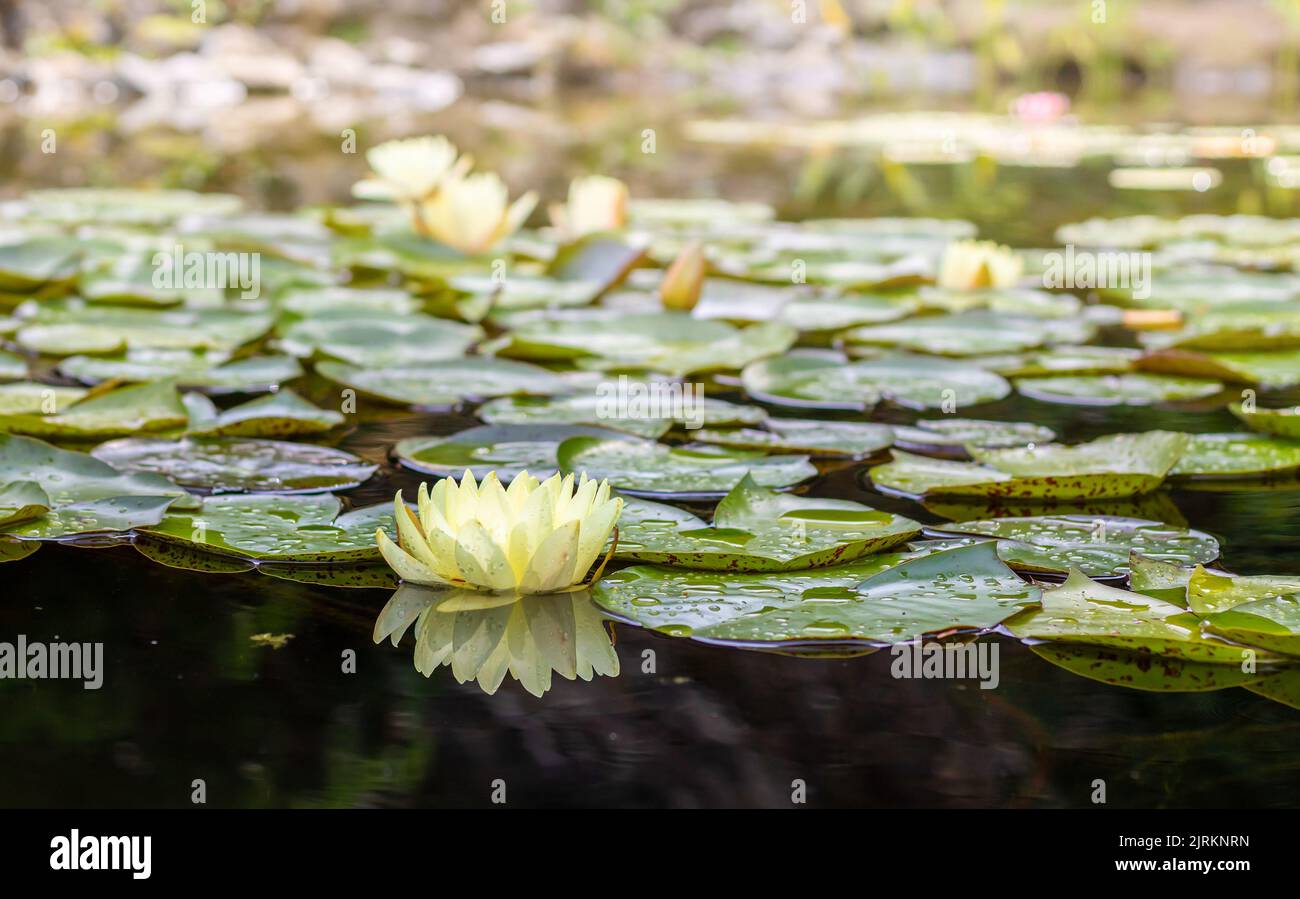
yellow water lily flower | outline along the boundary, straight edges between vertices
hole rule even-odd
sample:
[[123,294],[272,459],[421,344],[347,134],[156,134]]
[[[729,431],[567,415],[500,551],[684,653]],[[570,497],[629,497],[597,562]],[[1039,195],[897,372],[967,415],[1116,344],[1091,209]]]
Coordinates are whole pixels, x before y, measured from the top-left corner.
[[1018,282],[1023,270],[1023,260],[1010,248],[991,241],[964,240],[950,243],[945,250],[939,270],[938,283],[940,287],[956,290],[1013,287]]
[[574,238],[592,233],[622,229],[626,226],[629,195],[627,185],[615,178],[597,175],[574,179],[570,184],[566,205],[552,205],[548,211],[553,225],[567,237]]
[[472,165],[472,157],[459,155],[458,149],[445,136],[413,138],[389,141],[376,146],[367,151],[366,158],[375,176],[356,183],[352,189],[353,195],[362,199],[391,201],[409,205],[426,200],[448,179],[463,177]]
[[458,176],[446,179],[434,194],[421,203],[418,219],[420,228],[425,235],[469,255],[484,253],[518,229],[531,213],[537,201],[536,193],[529,192],[510,204],[506,184],[494,173],[480,173],[462,177]]
[[398,491],[395,501],[397,544],[380,528],[375,535],[383,557],[404,582],[432,586],[452,586],[530,594],[561,591],[581,583],[605,545],[622,511],[623,499],[611,496],[609,482],[555,475],[543,482],[523,471],[505,489],[493,471],[479,484],[468,470],[459,483],[449,477],[439,481],[430,489],[423,482],[418,489],[416,513],[411,511]]

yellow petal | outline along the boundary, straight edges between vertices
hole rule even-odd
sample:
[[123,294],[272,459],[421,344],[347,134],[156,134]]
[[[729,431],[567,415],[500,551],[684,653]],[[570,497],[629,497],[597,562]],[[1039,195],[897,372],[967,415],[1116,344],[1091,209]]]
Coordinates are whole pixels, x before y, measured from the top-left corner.
[[376,533],[376,540],[382,556],[398,576],[405,582],[430,586],[441,586],[448,585],[449,581],[439,576],[392,541],[381,527]]
[[580,537],[574,571],[575,580],[583,579],[605,547],[613,528],[622,512],[623,498],[617,498],[593,509],[581,522]]
[[562,589],[573,584],[574,563],[577,555],[580,526],[578,521],[570,521],[560,526],[544,539],[532,557],[520,587],[523,592],[529,593],[550,592]]
[[457,565],[468,582],[479,587],[494,590],[506,590],[514,588],[516,584],[514,571],[505,555],[504,549],[493,540],[491,534],[477,521],[471,521],[458,531],[455,555]]

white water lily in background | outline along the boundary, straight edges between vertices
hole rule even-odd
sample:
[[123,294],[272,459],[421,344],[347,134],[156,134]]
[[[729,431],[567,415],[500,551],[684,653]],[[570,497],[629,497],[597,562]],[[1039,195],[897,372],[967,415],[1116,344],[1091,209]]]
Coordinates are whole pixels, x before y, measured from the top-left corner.
[[941,263],[937,282],[940,287],[956,290],[975,290],[979,289],[1013,287],[1018,282],[1023,270],[1023,260],[1010,248],[991,241],[964,240],[951,243],[946,247]]
[[592,233],[622,229],[626,226],[629,191],[624,183],[612,177],[596,175],[574,179],[570,184],[567,201],[564,205],[555,204],[550,207],[549,214],[553,225],[569,239]]
[[422,202],[417,218],[419,226],[425,235],[469,255],[487,252],[521,226],[536,205],[537,195],[531,191],[509,204],[507,187],[496,173],[480,173],[467,176],[447,178],[432,196]]
[[451,586],[529,594],[563,591],[581,583],[605,545],[622,511],[623,499],[611,496],[608,482],[556,475],[543,482],[522,471],[506,489],[492,472],[479,485],[467,470],[459,484],[451,477],[438,481],[431,490],[422,482],[418,492],[416,513],[410,510],[399,491],[394,501],[398,544],[380,528],[375,535],[383,557],[404,582],[429,586]]
[[401,585],[378,616],[372,637],[377,644],[387,638],[397,647],[406,631],[414,625],[416,670],[429,677],[441,666],[448,666],[459,683],[475,680],[485,692],[493,695],[509,672],[528,692],[540,697],[551,687],[553,673],[569,680],[591,681],[595,675],[617,676],[621,667],[604,620],[585,590],[531,597],[514,594],[491,594]]
[[432,196],[445,180],[463,177],[473,164],[470,156],[460,156],[456,146],[443,136],[431,137],[426,136],[385,142],[366,151],[366,159],[376,177],[365,179],[353,185],[353,195],[362,199],[391,201],[406,205],[422,202]]

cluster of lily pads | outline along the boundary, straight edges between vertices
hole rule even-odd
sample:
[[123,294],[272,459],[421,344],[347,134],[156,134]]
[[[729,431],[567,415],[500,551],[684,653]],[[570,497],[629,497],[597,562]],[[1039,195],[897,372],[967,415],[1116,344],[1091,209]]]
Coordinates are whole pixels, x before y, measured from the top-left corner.
[[[855,652],[927,637],[965,639],[997,629],[1035,643],[1035,651],[1072,670],[1137,687],[1154,656],[1185,690],[1240,685],[1300,706],[1300,579],[1208,570],[1220,553],[1213,536],[1186,527],[1165,486],[1268,489],[1295,483],[1300,467],[1300,408],[1282,401],[1300,382],[1300,282],[1288,270],[1296,223],[1248,218],[1137,219],[1067,226],[1060,239],[1083,247],[1148,249],[1156,262],[1149,298],[1109,289],[1089,296],[1034,285],[1034,254],[976,242],[969,223],[918,219],[779,221],[768,206],[718,201],[634,200],[612,179],[579,180],[545,227],[519,229],[526,211],[442,143],[405,142],[370,158],[376,174],[357,193],[378,202],[284,214],[245,211],[235,197],[174,191],[40,190],[0,207],[0,338],[0,559],[19,560],[49,541],[130,545],[160,564],[216,573],[248,571],[333,586],[390,587],[397,583],[374,538],[403,541],[392,503],[354,507],[337,496],[376,477],[511,479],[571,472],[606,481],[624,499],[608,570],[583,593],[506,603],[405,583],[379,618],[377,639],[417,628],[417,666],[426,674],[443,664],[493,690],[508,671],[538,693],[554,671],[566,677],[617,672],[617,658],[592,635],[591,601],[608,616],[676,636],[754,648]],[[1015,392],[1040,403],[1229,409],[1248,430],[1206,434],[1146,430],[1067,445],[1044,425],[980,415]],[[257,296],[237,286],[158,286],[158,257],[178,253],[258,254]],[[807,492],[823,474],[848,468],[865,488],[913,501],[934,524]],[[333,446],[348,428],[395,417],[409,435],[387,447],[392,469]],[[455,433],[409,426],[453,409],[483,423]]]

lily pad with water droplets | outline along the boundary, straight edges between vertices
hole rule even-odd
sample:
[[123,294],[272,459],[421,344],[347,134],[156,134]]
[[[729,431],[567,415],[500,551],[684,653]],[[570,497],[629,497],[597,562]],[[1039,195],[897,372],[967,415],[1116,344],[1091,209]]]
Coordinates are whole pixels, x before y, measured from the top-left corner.
[[16,433],[72,439],[96,439],[134,434],[143,431],[160,431],[184,425],[187,419],[185,408],[173,384],[168,381],[123,387],[85,397],[52,414],[42,414],[38,411],[0,414],[0,429]]
[[1075,569],[1060,587],[1043,591],[1041,609],[1027,611],[1007,622],[1008,629],[1019,638],[1096,646],[1204,663],[1240,665],[1244,659],[1241,648],[1202,633],[1198,616],[1179,606],[1147,595],[1102,585]]
[[36,481],[21,480],[7,483],[0,486],[0,529],[5,529],[14,524],[42,516],[50,507],[50,498]]
[[837,642],[901,643],[924,635],[990,629],[1038,599],[1040,589],[1021,580],[998,559],[990,542],[923,555],[892,553],[869,556],[852,563],[825,568],[780,573],[719,575],[661,566],[636,566],[608,574],[591,589],[595,602],[614,615],[663,633],[709,641],[755,645]]
[[179,349],[231,352],[265,334],[273,324],[271,315],[222,309],[174,309],[159,311],[58,302],[41,304],[32,316],[22,320],[16,339],[21,346],[35,352],[60,356],[80,354],[114,354],[142,348]]
[[1300,576],[1270,575],[1237,576],[1214,573],[1198,567],[1189,574],[1187,582],[1187,602],[1190,609],[1199,615],[1208,615],[1229,610],[1246,604],[1300,594]]
[[1224,385],[1218,381],[1141,373],[1106,375],[1021,378],[1014,382],[1018,392],[1033,399],[1054,403],[1105,406],[1119,405],[1140,406],[1161,403],[1187,402],[1209,398],[1223,391]]
[[463,402],[500,396],[530,394],[547,394],[563,392],[565,385],[559,376],[539,366],[503,359],[473,357],[390,368],[368,368],[327,361],[316,364],[317,372],[332,381],[354,389],[363,395],[391,403],[431,408],[455,406]]
[[189,433],[194,436],[211,437],[267,437],[312,435],[324,433],[343,424],[346,419],[341,412],[319,408],[287,388],[222,411],[217,409],[211,401],[199,394],[190,394],[185,398],[189,416]]
[[693,438],[701,442],[740,449],[800,453],[825,457],[866,458],[889,447],[894,441],[895,428],[887,425],[865,422],[845,422],[771,417],[765,421],[765,430],[750,428],[724,429],[707,429],[691,432]]
[[162,475],[185,487],[217,493],[244,492],[306,493],[350,489],[367,480],[377,469],[352,454],[337,449],[293,442],[231,437],[205,438],[186,437],[178,440],[131,438],[107,442],[95,448],[91,454],[123,472],[149,472]]
[[158,524],[175,498],[171,496],[135,496],[127,495],[72,503],[48,510],[44,515],[4,528],[9,536],[29,540],[63,540],[71,537],[90,535],[123,535],[134,529]]
[[680,509],[631,498],[620,519],[617,558],[717,571],[784,571],[838,564],[896,547],[921,531],[919,523],[850,501],[782,494],[760,488],[748,475],[718,504],[711,527]]
[[860,411],[869,409],[884,398],[910,408],[964,407],[1003,398],[1010,393],[1010,385],[1000,376],[975,366],[938,358],[900,355],[850,362],[838,353],[801,351],[755,363],[745,368],[741,375],[744,388],[755,399],[772,404],[817,409]]
[[722,498],[749,473],[758,485],[765,487],[789,487],[815,476],[818,472],[805,455],[775,455],[703,445],[673,447],[628,436],[606,439],[589,436],[571,438],[560,445],[556,454],[562,471],[578,473],[585,472],[592,478],[609,480],[614,489],[636,496],[673,498],[684,500]]
[[598,428],[570,425],[529,424],[485,426],[472,428],[446,436],[425,436],[406,438],[398,442],[392,450],[394,456],[405,468],[439,477],[459,477],[468,469],[479,480],[494,471],[504,484],[525,470],[542,480],[558,471],[557,450],[561,443],[573,437],[603,438],[620,436],[613,432]]
[[270,494],[220,495],[203,499],[200,510],[168,513],[160,524],[143,530],[153,538],[199,551],[257,561],[293,562],[308,564],[351,562],[380,558],[374,535],[379,526],[394,535],[391,502],[341,513],[342,505],[332,493],[291,496]]
[[990,448],[1013,447],[1052,442],[1056,435],[1050,428],[1027,422],[1003,422],[949,417],[937,419],[919,420],[913,427],[894,425],[895,445],[910,451],[920,452],[935,451],[944,455],[967,456],[966,446],[971,445]]
[[84,453],[60,449],[36,439],[0,433],[0,482],[33,481],[48,495],[52,506],[130,495],[188,497],[184,490],[167,479],[158,475],[121,473],[102,461]]
[[1247,411],[1243,404],[1235,403],[1229,406],[1229,410],[1252,430],[1282,437],[1300,439],[1300,406],[1277,408],[1267,408],[1255,407]]
[[1256,434],[1191,434],[1187,449],[1169,474],[1172,478],[1222,478],[1235,479],[1259,477],[1300,470],[1300,439],[1289,439]]
[[1117,498],[1146,493],[1158,487],[1186,448],[1188,435],[1150,430],[1140,434],[1116,434],[1075,446],[1051,444],[1030,448],[1000,449],[969,448],[975,462],[941,460],[895,451],[893,461],[870,469],[870,478],[880,488],[912,496],[950,495],[999,497],[1009,499],[1043,498],[1060,500]]
[[1219,554],[1219,543],[1209,534],[1142,519],[1063,515],[1032,518],[1006,518],[952,523],[927,527],[926,533],[936,535],[958,534],[992,537],[999,540],[998,555],[1014,569],[1038,573],[1067,573],[1074,567],[1091,577],[1112,577],[1128,574],[1130,553],[1137,552],[1153,560],[1193,564],[1213,561]]

